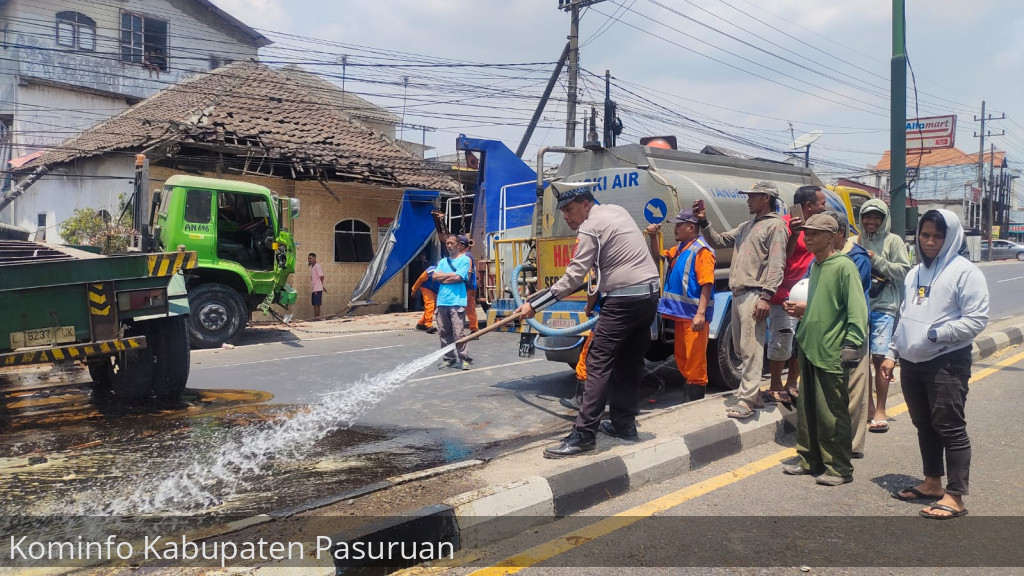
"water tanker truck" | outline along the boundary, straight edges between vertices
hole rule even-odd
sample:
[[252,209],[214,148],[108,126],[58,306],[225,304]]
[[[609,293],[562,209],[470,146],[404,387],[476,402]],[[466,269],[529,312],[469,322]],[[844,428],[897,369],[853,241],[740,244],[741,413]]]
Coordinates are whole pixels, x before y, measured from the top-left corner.
[[[829,208],[852,216],[851,196],[862,203],[858,190],[841,196],[827,189],[809,169],[788,164],[693,153],[634,144],[598,149],[547,147],[539,151],[535,173],[499,142],[459,137],[458,147],[481,155],[471,230],[478,254],[481,299],[489,305],[488,324],[499,321],[512,313],[525,296],[550,286],[564,274],[576,241],[576,234],[563,222],[549,182],[589,183],[598,203],[611,203],[625,207],[641,230],[651,224],[660,224],[663,240],[672,243],[673,227],[664,220],[703,198],[711,226],[718,231],[730,230],[751,217],[744,197],[738,193],[757,180],[772,180],[781,191],[781,211],[787,214],[797,188],[811,183],[823,187]],[[580,292],[557,302],[526,323],[510,323],[505,330],[520,333],[520,355],[531,355],[535,349],[543,350],[548,360],[576,365],[586,333],[594,321],[584,315],[585,293]],[[738,363],[729,327],[731,295],[727,287],[732,250],[718,250],[713,318],[709,322],[708,368],[711,384],[734,389],[739,383]],[[657,320],[652,327],[648,360],[662,361],[672,354],[673,323]],[[559,167],[548,182],[541,178],[548,154],[563,154]]]

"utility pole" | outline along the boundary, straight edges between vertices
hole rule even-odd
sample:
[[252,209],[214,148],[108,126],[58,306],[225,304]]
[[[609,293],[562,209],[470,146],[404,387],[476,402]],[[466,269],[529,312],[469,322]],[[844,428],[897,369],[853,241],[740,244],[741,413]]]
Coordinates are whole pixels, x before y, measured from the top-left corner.
[[616,145],[616,138],[622,131],[623,126],[617,115],[617,104],[610,97],[610,80],[611,82],[610,70],[606,70],[605,79],[604,129],[604,144],[606,148],[613,147]]
[[[974,136],[980,138],[978,165],[978,185],[982,193],[982,225],[989,249],[986,260],[992,261],[993,253],[992,236],[993,214],[993,192],[991,183],[992,175],[992,168],[990,168],[990,185],[986,191],[984,177],[984,144],[986,136],[1000,136],[1005,135],[1005,130],[999,134],[993,134],[985,131],[985,124],[987,120],[1000,120],[1005,119],[1005,112],[999,119],[985,113],[985,101],[983,101],[980,119],[976,116],[975,121],[981,121],[981,130]],[[994,164],[994,145],[992,145],[991,159]]]
[[598,3],[604,0],[559,0],[559,9],[569,12],[571,17],[570,33],[568,37],[570,48],[568,59],[568,85],[566,139],[565,146],[570,147],[575,146],[577,87],[579,63],[579,41],[578,34],[579,30],[580,8],[589,6]]
[[567,60],[570,49],[570,43],[567,42],[552,74],[548,82],[521,141],[516,151],[516,155],[521,158],[522,157],[540,118],[555,84],[561,73],[563,67]]
[[905,240],[907,227],[906,216],[906,65],[905,42],[905,0],[892,0],[892,33],[890,133],[890,208],[891,230]]

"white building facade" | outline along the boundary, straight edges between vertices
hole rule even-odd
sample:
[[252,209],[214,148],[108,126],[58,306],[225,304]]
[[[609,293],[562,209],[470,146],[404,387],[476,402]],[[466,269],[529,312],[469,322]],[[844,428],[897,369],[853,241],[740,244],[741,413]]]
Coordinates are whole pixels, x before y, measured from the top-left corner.
[[[255,59],[258,49],[271,41],[205,0],[28,0],[0,0],[0,164],[7,170],[9,161],[55,146],[83,130],[116,115],[149,96],[184,79],[237,60]],[[0,212],[0,221],[32,229],[48,229],[47,240],[57,239],[58,215],[86,206],[115,212],[119,195],[130,189],[121,170],[105,175],[102,161],[85,168],[82,174],[64,174],[91,179],[80,194],[62,200],[59,209],[45,192],[47,179],[62,177],[54,174],[35,184],[33,189]],[[6,193],[15,182],[5,177],[0,184],[0,192]]]

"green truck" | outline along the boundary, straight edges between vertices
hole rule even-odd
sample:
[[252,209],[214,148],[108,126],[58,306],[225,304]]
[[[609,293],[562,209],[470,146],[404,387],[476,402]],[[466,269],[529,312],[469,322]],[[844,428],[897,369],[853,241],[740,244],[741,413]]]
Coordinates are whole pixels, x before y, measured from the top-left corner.
[[191,312],[188,323],[188,336],[193,348],[218,347],[235,339],[245,326],[251,313],[258,310],[267,312],[272,303],[286,308],[296,301],[296,291],[286,282],[295,269],[296,249],[292,233],[294,220],[299,214],[299,199],[277,197],[266,187],[246,182],[181,175],[169,177],[153,202],[157,207],[152,235],[155,250],[173,251],[182,247],[197,254],[197,266],[186,274]]
[[[31,364],[80,362],[88,366],[96,396],[121,403],[151,398],[176,399],[185,388],[189,373],[190,351],[186,331],[189,308],[184,273],[195,266],[195,252],[138,253],[107,257],[74,248],[19,240],[0,240],[0,385],[12,369]],[[3,395],[0,389],[0,413],[4,412]]]

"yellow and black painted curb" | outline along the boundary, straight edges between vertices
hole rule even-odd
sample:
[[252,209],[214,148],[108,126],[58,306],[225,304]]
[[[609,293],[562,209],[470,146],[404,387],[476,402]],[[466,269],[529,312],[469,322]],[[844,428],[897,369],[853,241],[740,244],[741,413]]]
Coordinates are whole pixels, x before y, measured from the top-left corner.
[[148,255],[148,275],[151,277],[160,277],[173,275],[183,269],[187,270],[195,268],[197,263],[197,254],[193,251],[188,252],[178,252],[153,254]]
[[145,336],[139,336],[98,342],[87,344],[79,344],[19,352],[12,352],[0,354],[0,366],[6,367],[53,362],[67,360],[81,360],[109,355],[127,351],[145,348],[147,345]]

